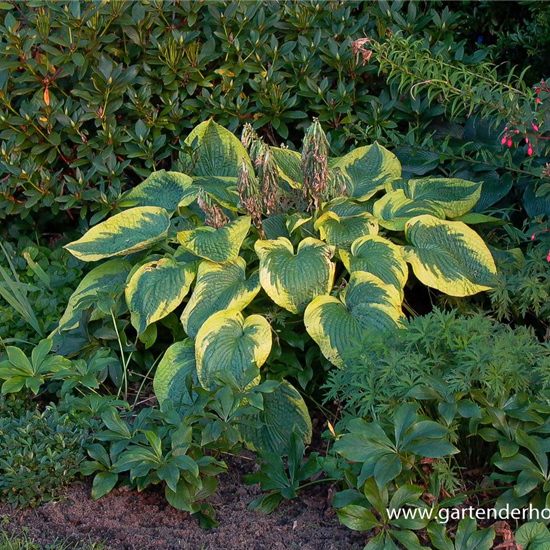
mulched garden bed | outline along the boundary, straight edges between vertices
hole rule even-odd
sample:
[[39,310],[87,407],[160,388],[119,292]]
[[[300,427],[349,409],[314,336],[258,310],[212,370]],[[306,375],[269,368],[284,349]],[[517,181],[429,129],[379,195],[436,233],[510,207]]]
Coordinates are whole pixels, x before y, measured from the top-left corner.
[[219,489],[210,501],[216,510],[219,526],[209,531],[202,530],[194,518],[169,506],[161,489],[149,489],[141,493],[123,488],[117,489],[96,502],[90,498],[90,483],[79,483],[70,488],[59,502],[51,502],[33,509],[14,510],[0,503],[0,518],[8,518],[3,529],[16,534],[24,528],[28,528],[28,536],[40,544],[49,544],[62,539],[94,541],[102,542],[111,550],[274,550],[358,550],[365,545],[365,536],[341,526],[330,504],[331,488],[329,483],[313,486],[304,490],[299,499],[284,502],[271,516],[248,510],[247,505],[261,494],[258,487],[244,485],[242,476],[254,470],[254,462],[242,457],[228,460],[229,472],[220,477]]

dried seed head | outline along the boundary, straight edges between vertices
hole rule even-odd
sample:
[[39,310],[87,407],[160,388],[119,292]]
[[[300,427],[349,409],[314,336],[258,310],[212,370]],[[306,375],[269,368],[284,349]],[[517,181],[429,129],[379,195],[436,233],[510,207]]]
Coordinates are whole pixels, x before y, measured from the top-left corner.
[[238,184],[238,194],[240,203],[250,216],[255,227],[263,234],[262,223],[262,201],[257,181],[254,175],[251,171],[248,163],[243,158],[239,169]]
[[277,166],[269,147],[262,143],[263,146],[260,151],[255,163],[258,176],[259,185],[259,189],[263,205],[266,215],[270,215],[276,213],[278,208],[280,195],[279,179]]
[[317,208],[326,196],[329,176],[328,167],[328,155],[329,147],[327,139],[318,119],[314,119],[312,124],[308,129],[305,134],[302,153],[302,169],[304,180],[304,192],[305,198],[309,205]]
[[198,205],[205,214],[205,224],[218,229],[230,222],[229,218],[225,214],[219,205],[213,202],[209,196],[201,188],[197,201]]

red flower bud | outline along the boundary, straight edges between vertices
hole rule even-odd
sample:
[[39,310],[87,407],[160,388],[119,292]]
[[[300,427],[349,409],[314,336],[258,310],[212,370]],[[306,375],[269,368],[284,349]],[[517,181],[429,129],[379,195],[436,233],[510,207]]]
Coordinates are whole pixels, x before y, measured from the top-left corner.
[[539,128],[538,125],[537,125],[533,123],[532,124],[533,130],[536,132],[538,132]]
[[550,250],[546,258],[547,263],[548,262],[550,262]]
[[508,139],[507,144],[507,145],[509,148],[512,147],[512,143],[513,143],[511,139]]
[[533,153],[533,150],[531,146],[531,144],[528,149],[527,153],[530,157]]
[[533,241],[535,240],[535,236],[536,234],[535,233],[532,235],[530,240]]
[[505,137],[503,137],[501,141],[501,144],[505,144],[507,142],[507,138]]

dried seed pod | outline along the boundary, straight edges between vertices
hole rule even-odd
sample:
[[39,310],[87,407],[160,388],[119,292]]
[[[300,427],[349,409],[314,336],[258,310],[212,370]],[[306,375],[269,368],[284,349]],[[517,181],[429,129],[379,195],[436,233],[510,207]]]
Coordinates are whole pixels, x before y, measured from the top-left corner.
[[314,119],[312,124],[308,129],[305,134],[302,153],[302,168],[304,180],[304,192],[305,198],[310,207],[317,208],[326,197],[329,176],[328,167],[328,155],[329,147],[327,139],[318,119]]

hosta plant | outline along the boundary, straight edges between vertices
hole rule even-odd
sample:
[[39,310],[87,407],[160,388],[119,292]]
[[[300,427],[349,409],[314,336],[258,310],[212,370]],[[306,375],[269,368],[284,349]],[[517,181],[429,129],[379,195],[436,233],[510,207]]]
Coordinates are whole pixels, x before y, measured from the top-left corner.
[[[157,171],[123,197],[119,212],[88,231],[83,237],[65,247],[80,260],[96,263],[73,294],[54,337],[57,348],[81,353],[116,335],[122,351],[135,350],[140,341],[150,348],[162,329],[169,328],[176,343],[168,348],[155,374],[155,388],[160,401],[172,400],[185,407],[194,400],[187,381],[194,380],[203,388],[210,391],[220,375],[230,374],[244,390],[267,378],[294,378],[304,390],[330,363],[340,368],[358,340],[402,325],[402,305],[410,282],[409,265],[420,284],[454,296],[468,296],[491,288],[496,270],[490,250],[468,223],[491,223],[491,218],[469,213],[480,197],[480,184],[454,179],[401,180],[401,164],[391,152],[376,144],[358,148],[340,158],[328,158],[325,136],[316,120],[307,132],[302,153],[265,145],[249,127],[243,134],[243,142],[211,120],[196,127],[187,139],[181,163],[187,173]],[[262,429],[244,436],[249,446],[283,454],[289,450],[289,435],[294,429],[308,442],[312,429],[304,401],[295,387],[287,381],[263,398]]]

